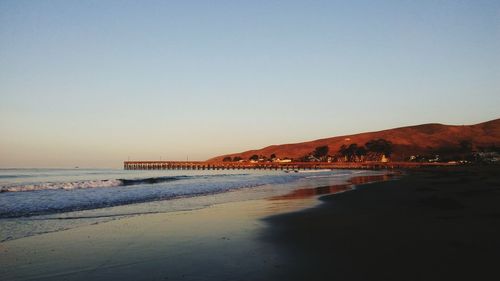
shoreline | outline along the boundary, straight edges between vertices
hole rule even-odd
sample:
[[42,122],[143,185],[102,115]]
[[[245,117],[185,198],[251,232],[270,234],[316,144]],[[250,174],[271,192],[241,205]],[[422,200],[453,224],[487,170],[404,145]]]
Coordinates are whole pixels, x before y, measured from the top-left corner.
[[[164,188],[153,185],[135,188],[134,187],[98,188],[78,189],[68,192],[60,190],[48,191],[54,200],[65,199],[58,203],[69,210],[63,213],[61,208],[53,208],[40,212],[33,209],[26,216],[22,215],[22,208],[10,216],[5,210],[9,208],[14,209],[18,201],[23,207],[23,200],[8,202],[11,197],[37,201],[38,192],[15,192],[2,194],[0,216],[0,243],[25,237],[77,227],[96,222],[102,223],[110,220],[151,213],[164,213],[183,210],[197,209],[224,202],[237,201],[252,199],[263,199],[288,194],[291,190],[298,189],[313,190],[307,187],[345,183],[352,176],[380,174],[380,172],[364,171],[330,171],[318,170],[316,171],[308,171],[304,174],[287,175],[279,172],[260,172],[244,174],[234,174],[243,179],[222,182],[226,185],[235,185],[240,187],[222,190],[208,179],[209,184],[217,190],[211,192],[188,194],[187,196],[179,195],[169,198],[145,198],[134,194],[141,190],[145,195],[157,192],[161,189],[163,193],[173,193],[172,189]],[[205,186],[203,181],[192,182],[179,180],[174,182],[177,192],[185,193],[187,189],[196,190],[196,185]],[[112,201],[100,199],[96,200],[99,204],[89,201],[86,196],[97,192],[105,195]],[[113,199],[111,195],[115,194],[122,198],[124,193],[132,194],[126,201]],[[80,198],[88,201],[86,205],[66,204]],[[327,192],[338,192],[334,190],[321,190],[313,192],[318,195]],[[143,175],[139,180],[143,181],[152,179]],[[187,176],[169,175],[169,179],[176,177],[182,178]],[[160,179],[165,179],[165,176],[155,175]],[[258,182],[272,182],[276,182],[264,184]],[[44,202],[51,202],[46,197]],[[192,174],[193,179],[198,176]],[[250,185],[244,181],[251,181]],[[186,189],[182,189],[183,182]],[[91,195],[90,199],[97,197]],[[100,208],[103,204],[107,207]],[[288,199],[284,197],[280,199]]]
[[276,275],[273,279],[294,280],[323,280],[327,279],[350,280],[497,280],[500,275],[496,271],[496,263],[500,258],[500,189],[499,166],[472,166],[466,167],[423,169],[409,171],[397,181],[378,182],[360,186],[350,192],[321,196],[322,204],[309,209],[269,217],[264,219],[269,225],[267,231],[262,234],[261,239],[274,245],[289,257],[286,271]]
[[[325,182],[340,182],[336,177],[301,183],[303,188],[293,188],[283,194],[278,194],[261,199],[254,199],[216,204],[200,209],[141,215],[6,241],[0,244],[0,279],[17,280],[107,280],[112,279],[133,280],[268,280],[276,272],[284,273],[287,257],[277,250],[274,244],[265,242],[259,239],[261,233],[265,232],[268,226],[262,219],[271,215],[287,213],[316,206],[319,202],[317,199],[320,194],[342,191],[346,184],[337,184],[333,186],[316,185]],[[370,180],[380,176],[366,175]],[[152,274],[144,277],[141,272],[149,272]],[[352,177],[362,179],[361,175]],[[237,194],[226,194],[231,197]]]

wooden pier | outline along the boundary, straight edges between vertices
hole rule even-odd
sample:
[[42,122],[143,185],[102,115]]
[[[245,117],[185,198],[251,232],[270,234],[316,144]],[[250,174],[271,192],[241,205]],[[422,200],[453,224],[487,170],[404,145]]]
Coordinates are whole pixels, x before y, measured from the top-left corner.
[[452,166],[457,164],[445,163],[429,163],[407,162],[318,162],[290,162],[286,163],[272,162],[216,162],[194,161],[124,161],[124,170],[241,170],[245,169],[260,170],[306,170],[329,169],[388,169],[415,168],[433,166]]

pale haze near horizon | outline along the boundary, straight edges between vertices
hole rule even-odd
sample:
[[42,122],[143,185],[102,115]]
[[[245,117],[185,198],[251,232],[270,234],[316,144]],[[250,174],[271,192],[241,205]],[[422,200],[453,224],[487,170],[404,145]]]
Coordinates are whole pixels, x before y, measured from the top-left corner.
[[0,1],[0,167],[121,167],[123,160],[204,160],[217,155],[264,147],[273,144],[290,143],[340,135],[425,123],[473,124],[499,118],[500,95],[500,1],[169,1]]

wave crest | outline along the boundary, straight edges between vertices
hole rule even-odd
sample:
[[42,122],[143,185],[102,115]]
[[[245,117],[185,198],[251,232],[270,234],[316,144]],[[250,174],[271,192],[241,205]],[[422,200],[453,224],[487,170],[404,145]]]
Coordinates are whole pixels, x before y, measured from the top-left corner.
[[107,187],[114,187],[122,185],[122,180],[89,180],[87,181],[63,182],[49,183],[29,184],[13,186],[8,186],[0,187],[0,192],[24,192],[28,191],[49,190],[56,190],[61,189],[68,190],[88,188]]
[[100,188],[113,187],[137,185],[148,184],[154,184],[179,180],[183,179],[194,178],[221,177],[240,175],[247,175],[245,174],[219,174],[217,175],[182,176],[169,176],[155,177],[132,179],[117,179],[95,180],[78,181],[68,182],[51,182],[31,184],[18,185],[6,186],[0,187],[0,192],[21,192],[45,190],[68,190],[92,188]]

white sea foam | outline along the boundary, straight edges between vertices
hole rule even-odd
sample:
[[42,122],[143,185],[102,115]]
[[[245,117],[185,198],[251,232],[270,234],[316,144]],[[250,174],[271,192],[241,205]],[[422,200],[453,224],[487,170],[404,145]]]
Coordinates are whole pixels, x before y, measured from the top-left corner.
[[322,175],[314,175],[305,177],[308,179],[319,178],[327,178],[344,177],[352,174],[350,173],[340,173],[336,174]]
[[329,172],[332,170],[330,169],[319,169],[315,170],[299,170],[296,172],[301,173],[320,173]]
[[112,179],[108,180],[91,180],[85,181],[65,182],[45,183],[31,184],[8,186],[0,187],[0,192],[22,192],[26,191],[49,190],[56,190],[61,189],[65,190],[82,189],[87,188],[110,187],[114,187],[122,185],[122,181],[117,179]]

